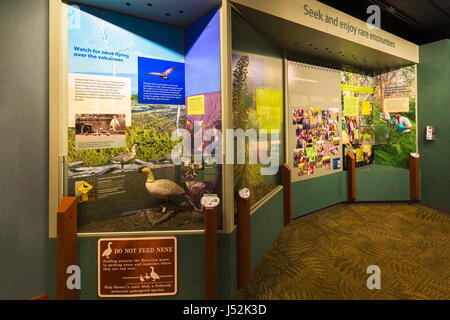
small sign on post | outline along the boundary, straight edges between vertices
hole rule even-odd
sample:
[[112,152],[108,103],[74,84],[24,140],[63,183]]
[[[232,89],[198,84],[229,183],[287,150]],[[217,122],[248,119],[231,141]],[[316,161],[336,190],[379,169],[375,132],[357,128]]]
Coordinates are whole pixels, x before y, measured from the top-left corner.
[[143,237],[121,238],[102,238],[98,240],[98,256],[97,260],[98,266],[98,296],[101,298],[126,298],[160,296],[172,296],[177,294],[177,238],[172,236],[166,237]]

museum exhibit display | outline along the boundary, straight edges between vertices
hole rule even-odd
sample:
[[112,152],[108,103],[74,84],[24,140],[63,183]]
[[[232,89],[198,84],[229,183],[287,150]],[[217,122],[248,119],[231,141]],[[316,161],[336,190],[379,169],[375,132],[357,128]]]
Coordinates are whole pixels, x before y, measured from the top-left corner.
[[205,164],[202,158],[197,163],[195,156],[198,150],[201,154],[208,144],[196,145],[192,137],[192,143],[183,145],[183,154],[193,154],[194,158],[182,159],[178,165],[173,163],[171,154],[179,142],[171,136],[180,135],[180,140],[187,136],[184,132],[194,135],[194,130],[221,129],[219,19],[218,9],[213,9],[185,28],[177,27],[68,3],[68,122],[67,195],[78,197],[78,232],[106,232],[184,229],[194,230],[203,228],[202,208],[200,201],[203,194],[220,192],[221,174],[220,165],[215,163]]
[[[232,26],[232,83],[233,129],[249,132],[249,139],[245,143],[245,164],[236,156],[234,168],[234,189],[248,188],[250,192],[250,204],[254,205],[281,184],[279,166],[284,162],[283,79],[283,58],[282,51],[269,41],[256,29],[233,9],[231,18]],[[270,164],[275,166],[275,174],[264,174],[265,158]],[[240,139],[239,132],[235,131],[238,140]],[[235,147],[239,148],[238,141]],[[272,164],[274,159],[277,164]]]
[[316,177],[336,172],[342,171],[342,163],[341,122],[340,71],[289,61],[288,66],[289,98],[289,106],[288,111],[289,117],[288,121],[290,127],[288,137],[291,155],[291,162],[293,181]]
[[[67,95],[67,119],[60,124],[67,127],[66,152],[62,160],[64,196],[75,196],[77,203],[77,231],[83,242],[98,239],[98,280],[96,296],[100,298],[119,297],[186,296],[178,270],[196,268],[177,247],[204,236],[204,296],[213,299],[222,296],[216,284],[230,265],[217,263],[225,253],[220,247],[218,237],[235,234],[237,221],[248,221],[239,227],[239,257],[240,288],[249,280],[249,272],[287,220],[344,200],[346,155],[354,153],[356,167],[366,168],[362,175],[356,170],[356,201],[360,193],[360,178],[371,181],[388,167],[407,171],[410,152],[416,152],[416,46],[378,31],[353,35],[367,40],[357,46],[366,53],[357,64],[339,55],[328,57],[316,54],[314,37],[327,44],[330,52],[340,47],[352,48],[353,39],[339,40],[337,32],[330,30],[324,33],[320,24],[336,29],[336,19],[342,19],[340,30],[363,30],[358,21],[346,21],[339,12],[326,11],[329,22],[319,21],[305,9],[319,5],[311,1],[303,7],[306,13],[293,19],[283,20],[285,12],[277,13],[248,1],[224,2],[203,2],[203,10],[185,22],[169,15],[153,19],[124,14],[88,1],[64,4],[62,12],[67,17],[66,34],[67,87],[62,89]],[[121,271],[110,255],[127,247],[136,264]],[[289,169],[292,197],[283,199],[282,167],[285,162]],[[171,257],[151,255],[166,238],[157,238],[162,232],[176,241],[161,247],[170,248]],[[407,53],[404,58],[391,59],[379,49]],[[78,248],[82,261],[87,247],[81,243]],[[315,30],[302,29],[302,23],[317,26]],[[291,210],[284,213],[285,201],[292,201]],[[167,287],[154,286],[166,276]],[[246,202],[241,201],[240,190],[247,190]],[[330,197],[319,200],[316,192]],[[381,67],[377,59],[383,59],[386,66]]]
[[[118,1],[90,0],[2,0],[1,25],[5,38],[2,95],[7,98],[2,106],[3,176],[0,222],[0,245],[5,256],[0,297],[35,296],[55,300],[274,300],[449,299],[448,268],[450,170],[449,141],[450,40],[436,30],[448,24],[450,12],[437,1],[427,1],[361,0],[344,7],[342,1],[290,0],[140,0]],[[183,315],[200,315],[192,302]],[[433,28],[427,28],[427,13],[437,21]],[[165,317],[181,310],[175,302]],[[381,6],[381,26],[369,21],[376,21]],[[412,19],[399,19],[408,13]]]

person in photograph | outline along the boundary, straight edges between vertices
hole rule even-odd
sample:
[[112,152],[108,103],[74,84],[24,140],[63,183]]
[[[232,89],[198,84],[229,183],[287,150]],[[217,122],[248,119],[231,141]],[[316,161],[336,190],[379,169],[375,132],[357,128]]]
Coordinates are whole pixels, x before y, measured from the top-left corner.
[[300,127],[301,126],[297,125],[296,132],[296,137],[300,137],[301,131]]
[[114,115],[113,118],[110,123],[110,130],[114,133],[116,133],[116,131],[120,126],[118,118],[117,120],[117,115]]
[[303,120],[303,129],[306,130],[311,130],[311,123],[310,119],[306,118],[304,119]]

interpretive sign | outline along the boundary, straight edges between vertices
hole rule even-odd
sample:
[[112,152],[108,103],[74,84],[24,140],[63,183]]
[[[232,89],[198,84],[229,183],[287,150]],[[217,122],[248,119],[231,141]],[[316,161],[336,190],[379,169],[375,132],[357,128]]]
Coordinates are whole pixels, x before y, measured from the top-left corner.
[[184,64],[178,62],[142,57],[138,57],[138,102],[144,104],[156,104],[179,105],[184,105],[185,101],[185,79]]
[[98,240],[98,280],[98,296],[102,298],[126,298],[160,296],[169,296],[177,294],[177,237],[131,237],[129,238],[102,238]]
[[[76,115],[97,114],[110,114],[114,115],[125,114],[126,126],[131,126],[131,79],[124,77],[89,74],[68,73],[68,127],[76,127]],[[109,126],[103,129],[109,129]]]

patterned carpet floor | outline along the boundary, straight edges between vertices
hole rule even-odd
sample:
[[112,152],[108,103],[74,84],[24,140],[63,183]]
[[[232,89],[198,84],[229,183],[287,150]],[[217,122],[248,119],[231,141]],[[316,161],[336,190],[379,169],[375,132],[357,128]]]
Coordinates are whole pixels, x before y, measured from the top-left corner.
[[[364,300],[417,299],[450,299],[450,215],[416,204],[360,204],[342,205],[296,220],[284,228],[253,272],[250,282],[237,293],[235,299],[281,299],[285,300],[302,299],[360,299]],[[378,265],[381,271],[381,289],[368,290],[366,282],[369,275],[366,271],[369,265]]]

